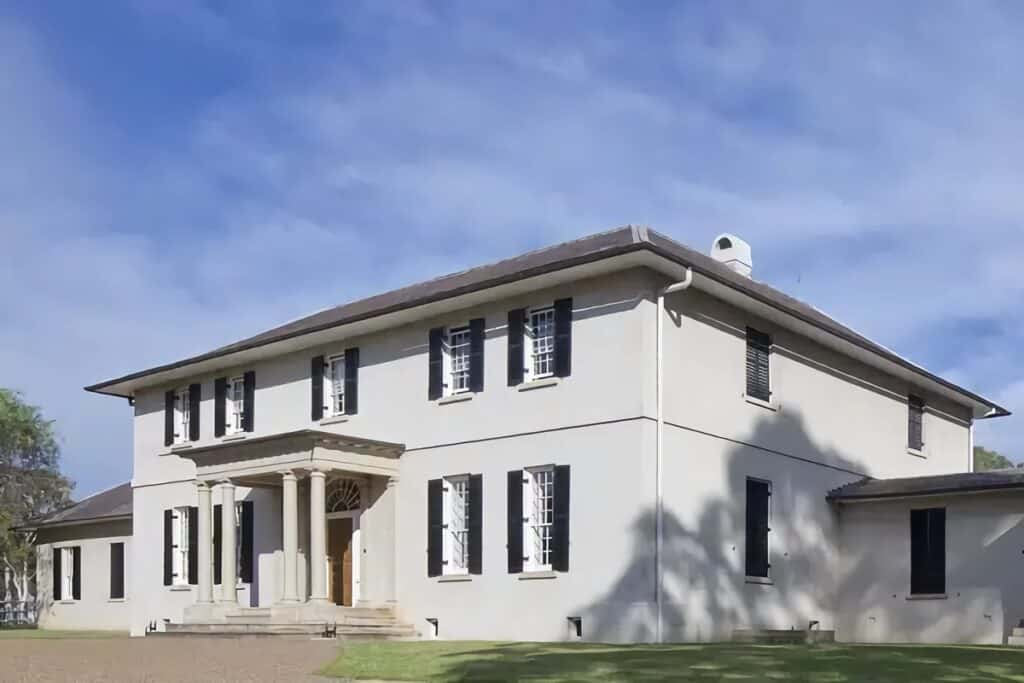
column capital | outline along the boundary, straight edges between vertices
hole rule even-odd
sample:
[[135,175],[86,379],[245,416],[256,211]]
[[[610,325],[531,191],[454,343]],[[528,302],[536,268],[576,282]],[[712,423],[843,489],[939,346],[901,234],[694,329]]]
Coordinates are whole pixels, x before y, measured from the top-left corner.
[[284,480],[297,480],[297,476],[294,470],[289,469],[285,470],[281,470],[277,472],[279,473]]
[[235,484],[233,480],[228,478],[217,480],[216,485],[225,488],[229,487],[234,488]]
[[196,487],[199,492],[207,492],[213,489],[213,483],[203,480],[196,480],[194,483]]
[[391,488],[398,484],[400,478],[396,475],[392,475],[387,478],[386,487]]
[[309,474],[309,478],[326,478],[326,472],[321,469],[312,469]]

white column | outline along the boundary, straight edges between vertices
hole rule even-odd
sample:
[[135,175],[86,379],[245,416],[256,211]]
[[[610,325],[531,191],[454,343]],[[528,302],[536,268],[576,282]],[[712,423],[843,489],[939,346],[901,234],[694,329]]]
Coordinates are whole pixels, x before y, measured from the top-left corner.
[[198,515],[198,599],[198,603],[213,603],[212,552],[212,521],[211,490],[208,482],[197,481]]
[[298,555],[298,496],[296,475],[291,471],[284,471],[282,475],[282,540],[284,561],[283,574],[284,584],[282,602],[294,603],[298,601],[297,575]]
[[326,476],[323,471],[315,470],[310,473],[310,595],[311,601],[326,602],[327,598],[326,571],[326,528],[325,505],[325,480]]
[[220,484],[222,496],[221,533],[221,576],[222,582],[221,601],[227,603],[237,603],[236,580],[236,552],[235,485],[229,481],[225,481]]

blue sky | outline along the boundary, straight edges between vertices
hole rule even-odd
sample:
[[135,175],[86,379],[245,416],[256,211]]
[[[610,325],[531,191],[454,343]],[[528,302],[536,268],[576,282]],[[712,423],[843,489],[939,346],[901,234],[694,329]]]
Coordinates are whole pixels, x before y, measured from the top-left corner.
[[[872,3],[443,2],[218,3],[142,0],[104,3],[6,2],[0,12],[0,383],[20,390],[58,424],[66,469],[82,495],[130,477],[131,413],[125,401],[82,393],[88,383],[207,350],[319,308],[625,223],[643,223],[703,250],[723,230],[743,235],[754,247],[755,276],[812,303],[930,369],[1024,411],[1024,228],[1024,94],[1017,69],[1024,60],[1024,5],[980,2]],[[978,441],[1024,459],[1024,421],[1014,417],[979,427]]]

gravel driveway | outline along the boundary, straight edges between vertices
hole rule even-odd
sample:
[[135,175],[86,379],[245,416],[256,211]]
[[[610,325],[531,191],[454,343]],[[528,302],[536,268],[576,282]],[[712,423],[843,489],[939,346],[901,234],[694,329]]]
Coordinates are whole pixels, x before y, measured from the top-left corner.
[[312,674],[335,657],[339,649],[338,641],[244,637],[236,638],[161,637],[94,639],[22,639],[0,640],[0,681],[306,681],[324,680]]

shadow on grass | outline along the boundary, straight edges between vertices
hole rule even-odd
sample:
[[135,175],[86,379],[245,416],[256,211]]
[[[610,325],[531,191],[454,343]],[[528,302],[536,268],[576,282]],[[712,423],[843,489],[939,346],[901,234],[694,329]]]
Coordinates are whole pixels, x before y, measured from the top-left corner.
[[932,681],[975,681],[981,683],[1024,682],[1024,652],[996,647],[862,646],[823,645],[815,646],[766,646],[723,644],[695,645],[625,645],[514,643],[434,642],[426,643],[384,643],[351,646],[323,673],[340,677],[457,682],[482,681],[664,681],[771,680],[886,683]]

